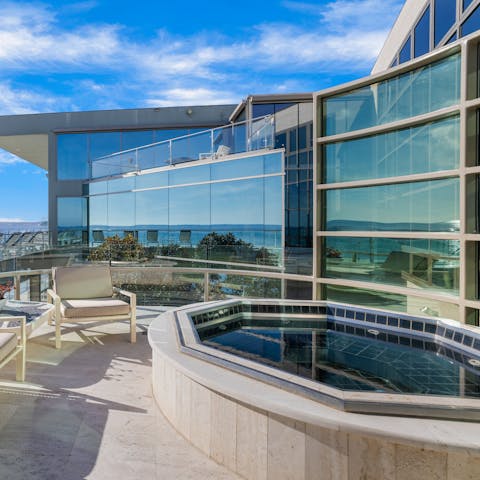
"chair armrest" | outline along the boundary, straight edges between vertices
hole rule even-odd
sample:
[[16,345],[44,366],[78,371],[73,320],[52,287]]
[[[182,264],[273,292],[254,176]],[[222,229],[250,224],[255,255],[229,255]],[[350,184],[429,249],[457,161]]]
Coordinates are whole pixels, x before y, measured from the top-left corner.
[[0,328],[0,332],[3,331],[8,331],[10,332],[17,331],[18,328],[18,340],[19,346],[25,347],[27,338],[26,322],[27,323],[25,314],[22,316],[2,316],[2,321],[8,321],[19,322],[20,326],[18,327],[12,327]]
[[115,294],[119,294],[129,297],[130,304],[137,306],[136,305],[136,295],[135,293],[124,290],[117,287],[113,287],[113,290]]
[[61,300],[61,299],[52,289],[48,289],[47,292],[47,299],[48,303],[51,303],[55,305],[60,304]]

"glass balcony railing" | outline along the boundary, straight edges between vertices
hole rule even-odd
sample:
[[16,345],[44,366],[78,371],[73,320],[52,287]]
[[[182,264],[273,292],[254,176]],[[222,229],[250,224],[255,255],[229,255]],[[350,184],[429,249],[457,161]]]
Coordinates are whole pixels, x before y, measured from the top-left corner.
[[249,121],[232,124],[136,148],[115,153],[95,159],[91,162],[91,178],[98,178],[138,171],[210,158],[216,158],[231,154],[241,153],[274,147],[274,136],[275,128],[273,115],[269,115]]

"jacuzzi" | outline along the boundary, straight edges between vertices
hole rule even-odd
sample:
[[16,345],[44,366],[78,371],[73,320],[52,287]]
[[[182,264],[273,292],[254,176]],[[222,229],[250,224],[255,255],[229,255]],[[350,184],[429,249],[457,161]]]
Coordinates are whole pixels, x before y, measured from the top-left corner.
[[156,400],[165,415],[181,434],[211,457],[247,478],[318,478],[318,469],[330,471],[326,478],[362,478],[357,472],[367,473],[373,468],[385,468],[370,478],[434,478],[437,472],[456,479],[468,478],[468,471],[480,472],[480,388],[480,336],[476,329],[449,320],[401,314],[332,303],[261,300],[233,300],[192,305],[168,312],[153,322],[148,332],[153,352],[153,387]]

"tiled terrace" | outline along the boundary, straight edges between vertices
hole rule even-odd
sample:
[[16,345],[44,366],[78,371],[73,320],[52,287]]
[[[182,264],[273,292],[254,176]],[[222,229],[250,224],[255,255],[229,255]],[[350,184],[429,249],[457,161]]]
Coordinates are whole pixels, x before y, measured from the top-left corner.
[[148,344],[146,332],[148,323],[159,314],[158,307],[145,307],[138,310],[139,334],[135,346],[128,342],[128,328],[126,324],[99,324],[86,330],[73,329],[65,335],[62,350],[55,350],[53,340],[53,328],[45,325],[36,330],[28,342],[27,383],[16,383],[14,362],[0,371],[0,479],[16,480],[140,479],[232,479],[238,477],[213,462],[183,439],[170,425],[157,408],[151,392],[151,350]]

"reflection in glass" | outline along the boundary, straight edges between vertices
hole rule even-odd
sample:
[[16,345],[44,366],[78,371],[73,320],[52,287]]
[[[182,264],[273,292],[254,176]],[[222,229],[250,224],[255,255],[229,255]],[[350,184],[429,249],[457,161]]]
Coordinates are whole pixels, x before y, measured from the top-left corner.
[[104,230],[108,228],[108,212],[107,203],[108,195],[99,195],[90,197],[89,202],[89,228],[96,230]]
[[136,194],[135,202],[136,212],[135,225],[138,230],[168,230],[168,205],[169,189],[161,189],[159,190],[150,190],[138,192]]
[[121,150],[125,150],[137,148],[149,144],[154,143],[154,132],[151,130],[144,130],[142,131],[130,131],[122,132],[121,141]]
[[89,177],[88,157],[88,138],[86,134],[59,134],[57,137],[57,174],[59,180],[86,179]]
[[411,60],[411,37],[409,36],[399,53],[399,63],[403,63],[408,61]]
[[327,190],[326,195],[326,205],[325,214],[327,230],[349,231],[458,231],[459,225],[459,182],[457,178],[430,181],[344,189]]
[[202,159],[204,156],[208,156],[212,154],[212,140],[210,131],[206,131],[195,135],[172,140],[171,145],[171,159],[173,164],[180,163]]
[[210,225],[210,184],[205,185],[200,185],[185,187],[181,187],[169,189],[170,194],[169,201],[169,218],[171,230],[179,230],[187,228],[194,229],[205,229],[205,225]]
[[210,165],[202,165],[200,166],[194,166],[185,168],[181,168],[169,170],[169,185],[173,186],[174,185],[190,184],[194,183],[207,182],[210,180]]
[[[105,184],[109,184],[109,195],[98,194],[90,197],[90,220],[91,236],[94,231],[107,237],[117,233],[121,236],[127,231],[133,231],[141,243],[156,246],[169,255],[212,260],[257,263],[276,265],[281,261],[283,210],[282,191],[283,155],[278,152],[205,165],[171,169],[87,184],[97,193],[105,192]],[[233,245],[213,245],[206,249],[198,244],[212,231],[222,235],[233,234]],[[210,168],[215,169],[215,182],[210,182]],[[263,177],[266,164],[270,175],[277,172],[276,176]],[[237,178],[251,174],[254,178]],[[111,193],[127,190],[128,193]],[[92,242],[101,243],[91,237]]]
[[325,181],[329,183],[359,180],[373,178],[382,178],[446,170],[455,169],[459,167],[459,117],[452,117],[443,120],[401,130],[343,142],[328,144],[324,147]]
[[122,150],[121,145],[121,134],[118,130],[117,132],[108,132],[94,133],[89,135],[90,149],[90,158],[93,162],[93,160]]
[[108,195],[108,225],[110,230],[120,230],[126,227],[133,229],[135,225],[135,194],[132,192],[129,193],[113,194]]
[[456,0],[435,0],[434,15],[434,43],[436,47],[442,39],[450,28],[452,27],[456,20]]
[[459,320],[459,312],[458,305],[420,297],[389,293],[381,291],[334,285],[325,285],[325,298],[330,301],[355,305],[408,313],[414,315],[430,316],[454,319]]
[[476,7],[472,14],[466,19],[461,28],[461,32],[462,36],[465,36],[476,31],[480,29],[480,7]]
[[138,189],[151,188],[168,187],[169,177],[168,171],[162,171],[158,172],[141,175],[136,176],[136,188]]
[[252,176],[262,175],[264,171],[263,162],[263,156],[253,156],[255,157],[246,158],[241,161],[235,161],[215,163],[211,165],[211,180],[215,180],[237,178]]
[[87,225],[87,199],[80,197],[59,197],[57,200],[57,214],[58,236],[58,243],[64,245],[69,244],[82,243],[83,239],[83,232],[86,231]]
[[430,7],[428,7],[415,27],[414,32],[414,56],[418,57],[430,51],[429,45],[430,37]]
[[447,58],[390,79],[323,100],[323,110],[325,114],[325,135],[331,135],[338,134],[383,124],[430,112],[456,104],[459,100],[460,88],[460,55],[456,54]]
[[323,277],[338,278],[418,288],[458,295],[459,257],[460,246],[459,241],[449,240],[379,238],[326,237],[322,248],[323,268]]

